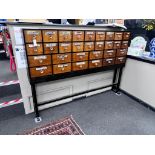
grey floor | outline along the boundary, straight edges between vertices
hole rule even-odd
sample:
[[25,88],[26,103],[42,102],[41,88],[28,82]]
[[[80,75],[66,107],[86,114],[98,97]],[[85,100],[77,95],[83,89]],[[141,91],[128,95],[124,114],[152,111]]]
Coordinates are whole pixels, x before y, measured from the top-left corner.
[[[139,135],[144,134],[155,134],[155,112],[152,111],[141,105],[132,99],[127,96],[123,94],[120,96],[115,95],[112,91],[109,91],[104,93],[92,96],[87,98],[74,101],[70,103],[59,106],[41,111],[41,115],[43,119],[42,123],[36,124],[34,121],[34,114],[27,115],[23,115],[24,110],[22,105],[18,105],[14,110],[10,108],[0,112],[0,134],[18,134],[23,132],[24,130],[33,128],[47,123],[51,121],[57,120],[66,116],[72,115],[76,121],[82,129],[86,135],[121,135],[128,134],[126,135],[137,134]],[[9,116],[10,113],[10,118]]]

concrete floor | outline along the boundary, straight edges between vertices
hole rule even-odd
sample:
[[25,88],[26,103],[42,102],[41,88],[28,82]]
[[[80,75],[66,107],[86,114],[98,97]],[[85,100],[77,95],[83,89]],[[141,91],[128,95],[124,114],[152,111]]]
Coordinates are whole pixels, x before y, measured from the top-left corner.
[[73,115],[74,118],[86,135],[127,135],[155,134],[155,112],[152,111],[130,98],[124,94],[120,96],[115,95],[112,91],[109,91],[104,93],[92,96],[87,98],[74,101],[70,103],[59,106],[41,111],[41,114],[43,121],[37,125],[34,121],[34,114],[25,115],[23,114],[24,110],[22,105],[16,105],[17,109],[9,107],[10,110],[5,109],[5,111],[0,110],[0,134],[15,134],[22,133],[24,130],[33,128],[47,123],[51,121],[57,120],[66,116]]

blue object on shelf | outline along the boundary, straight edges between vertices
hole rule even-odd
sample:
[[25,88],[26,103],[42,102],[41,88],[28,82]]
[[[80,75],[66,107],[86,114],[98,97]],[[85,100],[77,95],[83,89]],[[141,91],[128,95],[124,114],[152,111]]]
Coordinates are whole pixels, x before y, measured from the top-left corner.
[[150,57],[155,58],[155,38],[153,38],[150,43],[149,45],[150,51]]

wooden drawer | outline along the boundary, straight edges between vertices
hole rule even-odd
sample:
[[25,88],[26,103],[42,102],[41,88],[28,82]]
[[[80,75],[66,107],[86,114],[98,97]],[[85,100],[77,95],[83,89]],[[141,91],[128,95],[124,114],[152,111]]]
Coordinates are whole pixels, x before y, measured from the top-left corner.
[[104,42],[101,42],[97,41],[99,42],[95,42],[95,50],[103,50],[104,48]]
[[86,61],[82,61],[84,62],[76,62],[72,64],[73,66],[73,71],[83,70],[88,69],[88,62]]
[[95,59],[102,59],[103,55],[103,51],[91,51],[90,54],[89,60],[90,58],[90,60]]
[[104,59],[103,62],[103,66],[105,66],[114,65],[115,59],[113,58],[107,58],[109,59]]
[[51,63],[51,55],[42,55],[40,56],[30,56],[28,57],[29,65],[30,67],[39,66],[50,65]]
[[123,33],[121,32],[115,32],[115,35],[114,40],[122,40],[123,36]]
[[105,32],[98,31],[97,33],[96,31],[96,41],[100,41],[105,40]]
[[40,67],[30,68],[30,74],[32,78],[35,77],[39,77],[49,75],[53,74],[52,73],[52,67],[50,66],[44,66]]
[[114,40],[114,32],[106,32],[106,40]]
[[128,41],[122,41],[121,49],[122,48],[128,48]]
[[58,35],[57,31],[53,30],[43,30],[43,41],[46,42],[58,42]]
[[64,63],[71,62],[71,54],[69,53],[65,54],[53,54],[52,58],[53,62],[53,64],[59,64]]
[[35,46],[32,44],[26,44],[27,55],[36,55],[43,54],[43,49],[42,44],[37,44],[37,46]]
[[53,65],[53,72],[54,74],[58,74],[67,72],[71,72],[71,63],[66,63],[68,64],[63,64]]
[[35,41],[36,39],[37,44],[38,42],[42,42],[42,37],[41,30],[24,30],[25,40],[26,43],[32,43],[34,39]]
[[130,36],[130,32],[124,32],[123,36],[123,40],[129,40]]
[[116,54],[116,50],[105,50],[104,53],[104,58],[110,58],[115,57]]
[[120,64],[125,63],[126,57],[116,57],[115,64]]
[[73,41],[84,41],[84,31],[73,31]]
[[76,61],[83,61],[88,60],[88,52],[82,52],[78,53],[73,53],[73,59],[74,63]]
[[126,56],[127,54],[127,49],[117,49],[117,56]]
[[84,49],[84,51],[93,51],[94,49],[94,42],[85,42]]
[[58,53],[58,43],[44,43],[44,52],[45,54]]
[[60,42],[64,42],[71,41],[72,36],[72,32],[70,31],[59,31],[59,40]]
[[119,49],[121,46],[121,41],[114,41],[113,49]]
[[105,49],[112,49],[113,47],[113,41],[105,41]]
[[102,59],[98,60],[95,60],[89,61],[89,68],[93,68],[102,67]]
[[82,42],[75,42],[72,44],[73,48],[73,52],[76,52],[83,51],[84,43]]
[[60,53],[64,53],[71,52],[71,43],[59,43],[59,51]]
[[85,41],[94,41],[95,39],[95,32],[93,31],[85,31]]

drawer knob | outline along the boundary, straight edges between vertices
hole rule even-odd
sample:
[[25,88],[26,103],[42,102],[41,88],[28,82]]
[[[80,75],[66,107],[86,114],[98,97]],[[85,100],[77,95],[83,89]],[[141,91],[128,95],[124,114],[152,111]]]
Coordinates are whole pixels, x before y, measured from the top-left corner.
[[91,47],[93,46],[89,45],[88,48],[91,49]]
[[85,56],[79,56],[80,60],[81,59]]
[[111,61],[108,61],[108,63],[111,63]]
[[61,70],[64,71],[64,67],[62,67]]
[[33,38],[34,39],[36,39],[36,35],[34,33]]
[[40,70],[40,73],[43,74],[44,72],[44,70]]
[[66,35],[65,34],[64,39],[67,39],[69,37]]
[[39,62],[42,63],[44,61],[41,59],[39,59]]
[[99,64],[95,63],[95,67],[96,66]]
[[82,68],[82,65],[78,66],[81,68]]
[[111,45],[112,44],[108,44],[109,48]]
[[109,55],[112,55],[112,53],[109,53]]
[[102,46],[103,45],[99,45],[97,46],[101,48]]
[[126,35],[126,37],[129,37],[129,35]]
[[50,47],[50,50],[53,51],[54,50],[53,47]]
[[68,47],[64,47],[64,50],[67,51],[68,49]]
[[119,46],[119,44],[115,45],[118,46]]
[[77,46],[77,49],[80,50],[80,46]]
[[98,57],[100,55],[96,54],[95,53],[95,57]]
[[37,52],[38,51],[37,47],[34,47],[34,51]]
[[51,39],[54,37],[50,34],[49,37]]
[[80,39],[81,36],[79,35],[77,35],[77,39]]

